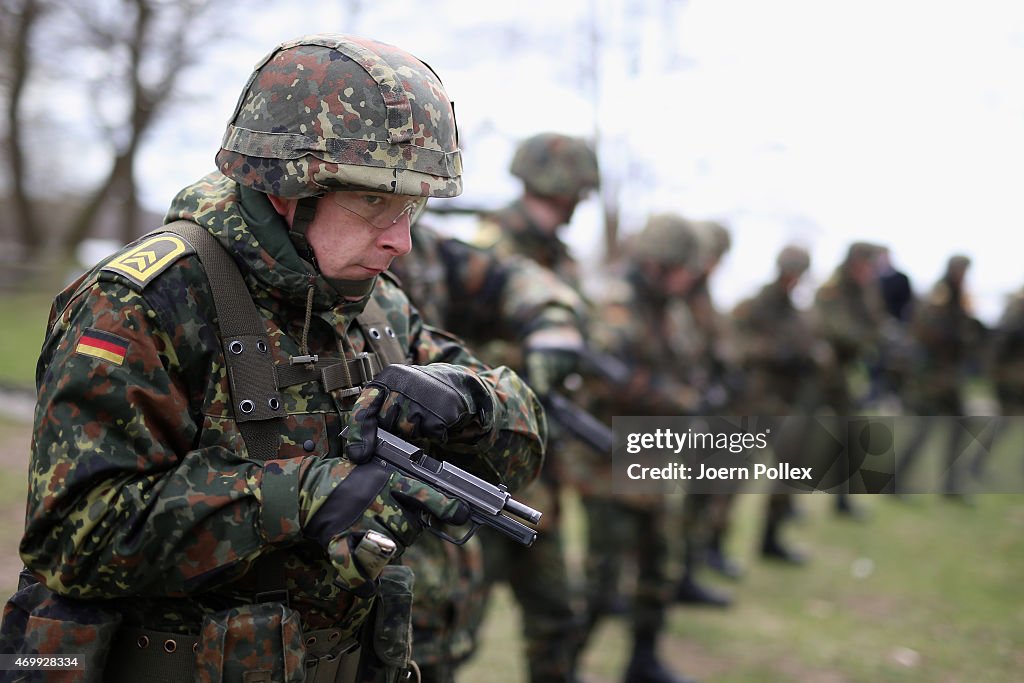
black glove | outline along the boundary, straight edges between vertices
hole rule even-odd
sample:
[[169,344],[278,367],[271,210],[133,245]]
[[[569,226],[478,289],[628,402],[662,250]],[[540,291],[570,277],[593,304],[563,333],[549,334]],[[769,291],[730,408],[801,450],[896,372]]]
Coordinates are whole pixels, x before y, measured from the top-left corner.
[[304,486],[311,499],[327,496],[303,526],[302,535],[315,541],[325,549],[337,572],[335,583],[363,597],[373,594],[376,577],[357,559],[356,548],[367,531],[377,531],[398,543],[396,557],[419,536],[428,515],[446,523],[460,525],[468,521],[470,510],[462,501],[449,497],[418,481],[397,472],[390,473],[383,467],[373,464],[354,466],[349,462],[338,459],[308,479]]
[[346,456],[355,463],[368,462],[374,451],[378,426],[408,440],[425,439],[441,444],[452,442],[473,443],[487,436],[494,425],[494,401],[491,393],[478,378],[467,369],[444,363],[436,363],[426,366],[392,365],[386,367],[366,386],[358,397],[352,411],[354,419],[346,434]]

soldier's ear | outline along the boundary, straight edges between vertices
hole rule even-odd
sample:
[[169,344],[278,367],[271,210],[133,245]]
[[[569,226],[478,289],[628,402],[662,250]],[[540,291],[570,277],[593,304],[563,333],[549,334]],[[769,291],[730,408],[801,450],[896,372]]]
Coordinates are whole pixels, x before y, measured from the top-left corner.
[[268,193],[269,200],[275,211],[280,215],[285,218],[286,222],[291,225],[297,202],[295,199],[276,196]]

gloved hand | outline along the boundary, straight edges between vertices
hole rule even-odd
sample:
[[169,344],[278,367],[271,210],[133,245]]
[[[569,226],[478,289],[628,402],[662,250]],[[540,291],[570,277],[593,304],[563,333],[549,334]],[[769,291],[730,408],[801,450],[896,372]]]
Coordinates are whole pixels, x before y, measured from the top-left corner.
[[583,347],[582,337],[576,328],[568,327],[561,327],[536,331],[523,340],[525,373],[528,383],[537,394],[544,395],[559,388],[567,376],[577,371],[579,364],[579,354]]
[[444,363],[436,363],[425,366],[389,365],[364,387],[351,411],[355,419],[347,431],[345,454],[352,462],[364,463],[373,455],[378,427],[410,440],[426,439],[439,443],[475,443],[489,434],[494,424],[494,400],[491,393],[478,378],[466,369]]
[[390,473],[383,467],[373,464],[353,466],[347,461],[337,459],[332,463],[328,462],[305,483],[307,499],[321,497],[326,490],[330,492],[303,526],[303,535],[317,542],[327,553],[337,573],[335,583],[361,597],[368,597],[374,593],[376,572],[358,559],[356,548],[368,531],[376,531],[395,541],[398,546],[395,558],[414,541],[421,531],[428,515],[442,522],[459,525],[467,522],[470,510],[461,500],[448,497],[423,483],[397,472]]

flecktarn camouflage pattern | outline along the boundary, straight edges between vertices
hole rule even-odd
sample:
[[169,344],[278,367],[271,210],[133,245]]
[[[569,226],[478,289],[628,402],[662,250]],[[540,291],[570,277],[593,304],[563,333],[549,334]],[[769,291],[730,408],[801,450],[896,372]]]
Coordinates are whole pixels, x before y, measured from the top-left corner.
[[[281,44],[257,65],[238,103],[216,159],[222,173],[260,192],[295,198],[356,187],[400,194],[433,197],[454,197],[461,193],[462,164],[453,107],[439,79],[427,65],[401,49],[369,39],[331,34],[315,34]],[[352,97],[353,90],[363,97]]]
[[521,179],[530,191],[542,196],[581,199],[586,193],[598,188],[600,177],[597,157],[591,145],[582,139],[556,133],[541,133],[524,140],[517,148],[510,167],[511,174]]

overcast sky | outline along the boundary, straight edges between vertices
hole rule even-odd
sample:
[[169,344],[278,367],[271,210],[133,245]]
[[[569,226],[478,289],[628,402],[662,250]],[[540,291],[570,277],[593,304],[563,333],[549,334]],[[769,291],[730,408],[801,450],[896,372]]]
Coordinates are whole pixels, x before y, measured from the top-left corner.
[[[357,32],[404,47],[435,67],[455,101],[465,152],[465,205],[498,207],[519,191],[506,169],[516,140],[544,129],[591,136],[600,128],[602,169],[621,186],[626,231],[637,230],[650,211],[673,210],[693,218],[720,218],[733,228],[734,246],[714,287],[724,305],[750,293],[771,276],[774,253],[789,240],[812,248],[814,282],[825,280],[853,239],[873,239],[887,244],[920,293],[932,285],[950,254],[959,250],[975,259],[969,281],[981,316],[992,323],[1007,293],[1024,286],[1024,192],[1024,3],[1008,0],[959,3],[918,0],[693,0],[686,2],[606,0],[500,3],[437,0],[426,15],[420,2],[377,3],[352,14],[342,2],[295,2],[239,3],[238,19],[248,38],[212,55],[208,66],[195,73],[193,89],[202,98],[156,129],[139,168],[146,206],[161,211],[177,189],[210,169],[228,115],[255,61],[280,40],[315,31]],[[567,236],[580,258],[593,259],[599,246],[598,206],[593,200],[580,208]],[[600,30],[600,50],[592,51],[591,26]],[[597,91],[587,83],[598,72]]]

